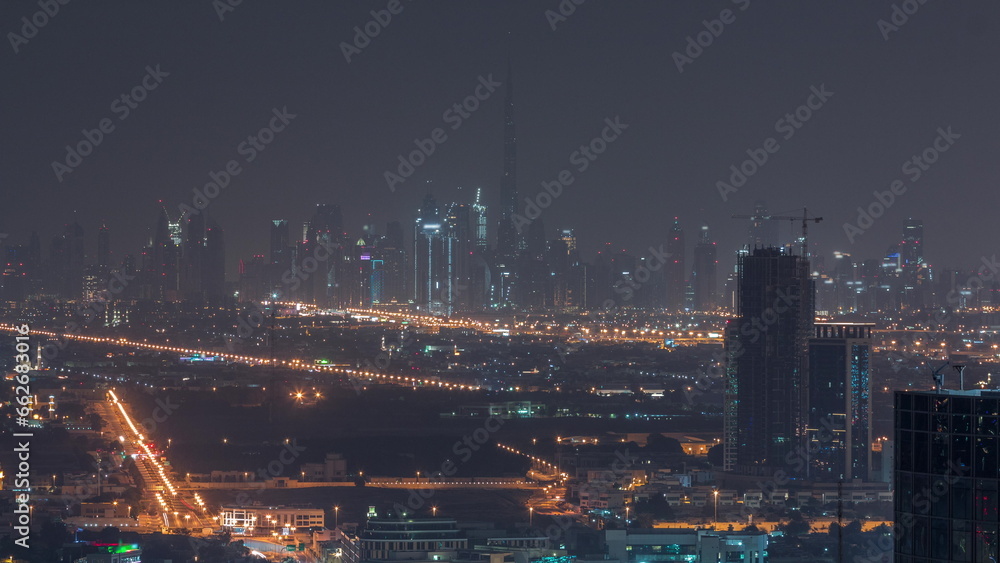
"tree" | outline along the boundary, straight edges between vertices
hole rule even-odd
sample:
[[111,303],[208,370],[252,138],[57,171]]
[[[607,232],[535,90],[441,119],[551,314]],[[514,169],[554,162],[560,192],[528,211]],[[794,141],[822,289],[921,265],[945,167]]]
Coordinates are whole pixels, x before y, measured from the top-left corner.
[[802,517],[801,513],[797,511],[793,511],[787,523],[781,524],[778,528],[784,531],[786,535],[793,537],[809,533],[811,527],[809,523]]
[[649,451],[667,453],[683,453],[683,449],[679,441],[673,438],[669,438],[657,433],[651,433],[647,438],[645,450]]
[[710,448],[707,453],[708,460],[711,464],[716,466],[720,466],[724,464],[723,445],[720,443]]

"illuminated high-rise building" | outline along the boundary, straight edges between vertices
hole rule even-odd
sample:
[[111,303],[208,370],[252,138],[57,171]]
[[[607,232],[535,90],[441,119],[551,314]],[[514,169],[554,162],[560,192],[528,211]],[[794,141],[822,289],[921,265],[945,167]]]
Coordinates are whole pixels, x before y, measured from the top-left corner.
[[514,221],[514,216],[517,212],[518,201],[517,172],[517,143],[514,110],[512,72],[508,63],[508,70],[504,108],[504,133],[503,174],[501,182],[500,199],[500,213],[498,227],[498,235],[496,251],[498,256],[506,260],[512,260],[517,257],[520,246],[519,241],[520,237]]
[[686,288],[685,275],[685,243],[684,232],[676,216],[669,231],[666,247],[667,261],[664,266],[666,289],[666,307],[671,310],[682,310],[685,305]]
[[717,305],[717,252],[716,243],[710,238],[708,225],[702,225],[699,240],[694,249],[692,275],[691,283],[693,287],[693,306],[695,310],[706,311],[714,309]]
[[481,201],[481,188],[477,188],[474,202],[472,205],[472,214],[475,232],[475,245],[477,250],[481,253],[486,251],[488,247],[488,227],[487,206]]
[[808,434],[811,456],[810,478],[818,481],[835,482],[850,482],[855,479],[866,481],[872,480],[872,446],[870,364],[874,323],[816,323],[809,344],[809,411]]
[[725,417],[726,439],[735,442],[724,448],[726,467],[743,475],[772,476],[780,470],[793,477],[806,477],[807,460],[791,466],[786,458],[805,447],[808,416],[808,341],[812,333],[814,310],[813,289],[807,260],[777,248],[758,248],[741,257],[738,265],[737,316],[727,327],[727,377]]
[[521,239],[515,220],[518,203],[518,191],[516,175],[517,153],[517,142],[514,115],[512,72],[508,62],[508,69],[504,109],[504,130],[503,174],[501,182],[497,240],[492,267],[490,293],[494,304],[500,307],[509,307],[515,304],[515,286],[517,282],[516,261],[522,246]]
[[290,239],[290,228],[287,220],[272,220],[270,230],[270,261],[272,265],[275,265],[287,267],[290,263],[291,246]]
[[378,242],[378,254],[382,262],[382,292],[378,303],[407,303],[412,295],[406,289],[406,251],[403,228],[401,223],[396,220],[387,224],[386,233]]
[[428,194],[424,200],[414,226],[414,235],[412,259],[413,273],[413,302],[419,309],[433,312],[440,311],[441,307],[440,301],[442,285],[447,269],[444,240],[445,230],[438,206],[432,195]]
[[924,263],[923,239],[923,221],[919,219],[908,218],[904,223],[903,235],[900,247],[900,252],[901,262],[904,269],[910,266],[920,265]]
[[202,274],[203,293],[207,303],[215,305],[223,305],[226,301],[225,258],[225,244],[224,231],[214,218],[208,216],[206,220]]

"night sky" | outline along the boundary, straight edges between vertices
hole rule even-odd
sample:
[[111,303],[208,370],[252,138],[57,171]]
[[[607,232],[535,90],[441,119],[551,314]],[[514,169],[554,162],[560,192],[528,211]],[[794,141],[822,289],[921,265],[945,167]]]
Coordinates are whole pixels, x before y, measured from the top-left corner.
[[[576,179],[542,214],[550,239],[557,228],[574,227],[586,259],[607,242],[641,256],[648,246],[663,244],[673,216],[679,216],[691,244],[702,221],[709,223],[719,243],[719,259],[727,269],[746,232],[746,222],[730,219],[764,198],[773,213],[806,207],[826,220],[811,230],[818,255],[843,250],[862,258],[879,256],[899,238],[907,216],[925,220],[925,254],[933,266],[971,266],[996,252],[997,181],[1000,176],[1000,106],[997,102],[1000,4],[992,0],[953,2],[929,0],[885,39],[878,20],[892,21],[893,2],[865,0],[809,1],[585,1],[553,30],[545,10],[559,11],[559,0],[450,1],[401,0],[402,9],[348,64],[341,50],[387,1],[243,2],[220,18],[211,0],[139,2],[70,0],[25,43],[11,37],[40,9],[36,1],[4,0],[0,6],[3,70],[0,232],[11,233],[6,243],[23,243],[35,228],[44,244],[74,218],[86,228],[88,253],[95,253],[97,225],[109,224],[114,254],[137,251],[153,226],[161,198],[171,215],[232,158],[241,162],[241,171],[208,208],[225,230],[230,274],[237,259],[268,251],[268,220],[289,219],[296,234],[317,203],[340,203],[349,233],[359,234],[362,223],[401,220],[408,228],[428,188],[440,201],[471,201],[473,188],[483,187],[494,228],[502,172],[503,88],[496,91],[454,131],[442,114],[475,90],[482,77],[505,83],[508,53],[513,64],[521,201],[568,168]],[[438,126],[449,136],[406,182],[390,192],[383,175]],[[908,188],[870,229],[850,243],[842,227],[899,178]],[[739,190],[723,201],[715,185],[772,136],[780,147]],[[107,117],[115,129],[60,182],[51,166]],[[629,127],[581,174],[570,155],[603,131],[605,119],[617,117]],[[900,168],[948,126],[960,136],[915,183]],[[238,151],[241,142],[268,124],[276,107],[297,116],[250,163]],[[801,105],[821,85],[834,94],[787,141],[775,123]],[[732,13],[717,38],[679,72],[674,56],[726,8]],[[123,120],[111,102],[141,84],[148,65],[169,74]]]

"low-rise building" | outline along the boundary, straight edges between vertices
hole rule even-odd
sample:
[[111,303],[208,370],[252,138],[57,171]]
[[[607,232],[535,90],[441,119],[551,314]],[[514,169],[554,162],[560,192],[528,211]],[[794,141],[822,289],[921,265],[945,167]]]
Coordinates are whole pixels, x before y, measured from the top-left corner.
[[303,507],[271,506],[223,506],[221,510],[221,524],[224,529],[235,535],[267,535],[273,532],[284,534],[299,529],[314,527],[323,527],[325,523],[325,515],[322,509]]
[[766,533],[720,532],[708,530],[684,529],[624,529],[606,531],[605,540],[607,547],[608,558],[623,563],[642,563],[652,561],[739,561],[743,563],[766,563],[767,557],[768,537]]

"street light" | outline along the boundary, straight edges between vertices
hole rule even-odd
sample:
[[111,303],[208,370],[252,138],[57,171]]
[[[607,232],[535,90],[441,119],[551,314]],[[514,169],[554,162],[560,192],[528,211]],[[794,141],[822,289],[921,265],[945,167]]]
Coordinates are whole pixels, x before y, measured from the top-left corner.
[[533,525],[532,524],[533,516],[533,507],[529,507],[529,526]]
[[714,502],[714,524],[718,524],[718,498],[719,492],[717,488],[713,488]]
[[334,506],[335,516],[335,529],[339,528],[339,506]]
[[433,505],[432,509],[432,514],[435,518],[436,516],[437,507]]

